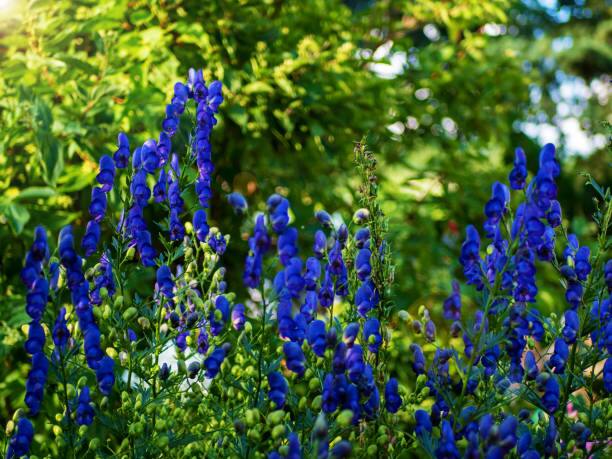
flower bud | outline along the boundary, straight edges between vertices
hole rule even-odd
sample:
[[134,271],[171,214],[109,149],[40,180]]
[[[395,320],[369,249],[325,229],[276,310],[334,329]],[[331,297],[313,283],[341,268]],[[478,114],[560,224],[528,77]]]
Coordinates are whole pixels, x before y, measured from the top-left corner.
[[133,260],[135,255],[135,247],[133,246],[131,247],[129,247],[126,253],[125,258],[127,260]]
[[283,425],[276,425],[272,430],[272,438],[276,439],[281,438],[285,436],[285,426]]
[[137,309],[134,307],[130,307],[123,313],[122,317],[125,322],[129,321],[135,317],[138,313]]
[[285,413],[283,410],[278,410],[271,412],[267,417],[267,423],[271,425],[275,425],[280,423],[284,417]]
[[15,428],[15,424],[13,420],[9,420],[7,423],[6,427],[5,432],[7,436],[11,436]]
[[338,414],[337,419],[336,419],[339,425],[343,427],[348,427],[352,422],[354,415],[353,411],[349,410],[350,409],[345,409]]

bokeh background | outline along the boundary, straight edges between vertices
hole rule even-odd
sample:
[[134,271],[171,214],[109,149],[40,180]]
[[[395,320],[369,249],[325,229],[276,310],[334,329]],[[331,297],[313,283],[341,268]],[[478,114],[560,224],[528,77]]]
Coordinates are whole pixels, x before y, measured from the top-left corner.
[[[0,419],[3,423],[21,403],[27,366],[21,327],[27,320],[19,272],[35,226],[42,223],[55,234],[65,224],[74,223],[78,238],[82,234],[99,156],[113,152],[117,132],[127,131],[134,146],[157,134],[174,82],[185,79],[189,67],[203,68],[206,78],[223,80],[226,100],[213,135],[216,172],[211,220],[233,239],[225,263],[230,273],[230,290],[241,291],[245,230],[223,200],[226,193],[240,190],[256,210],[273,191],[287,194],[298,222],[302,223],[304,247],[309,245],[308,234],[315,226],[313,212],[322,208],[348,219],[355,207],[357,186],[352,154],[354,143],[364,137],[379,159],[382,205],[390,221],[390,240],[397,269],[395,292],[396,307],[414,313],[420,304],[427,304],[435,314],[458,272],[456,259],[467,223],[480,224],[491,181],[505,179],[517,145],[527,150],[531,170],[536,169],[538,148],[546,142],[556,143],[563,166],[559,192],[566,218],[574,220],[571,230],[587,241],[594,228],[588,220],[595,205],[581,172],[589,171],[601,185],[611,185],[610,77],[612,73],[612,5],[604,0],[402,0],[278,0],[176,1],[0,0]],[[562,309],[561,297],[552,289],[541,296],[541,308]],[[400,323],[395,333],[409,340],[409,329]]]

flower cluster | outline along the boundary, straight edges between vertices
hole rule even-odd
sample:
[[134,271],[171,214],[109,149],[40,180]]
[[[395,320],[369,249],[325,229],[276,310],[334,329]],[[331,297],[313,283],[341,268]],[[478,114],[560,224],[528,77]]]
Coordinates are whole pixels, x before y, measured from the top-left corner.
[[[73,241],[80,228],[63,227],[55,253],[49,249],[45,231],[38,227],[22,273],[29,323],[25,348],[33,359],[26,386],[27,417],[20,413],[9,426],[8,458],[32,454],[65,457],[81,454],[150,457],[201,457],[218,454],[240,457],[406,457],[419,448],[430,457],[444,458],[577,456],[588,447],[592,453],[603,452],[608,440],[612,383],[612,261],[603,259],[612,207],[608,194],[598,222],[602,232],[598,248],[582,245],[564,226],[555,181],[561,172],[552,144],[542,148],[537,174],[529,181],[525,151],[518,149],[508,185],[496,181],[485,207],[482,237],[476,225],[468,226],[459,258],[468,286],[455,282],[439,310],[420,306],[417,319],[394,306],[390,292],[394,276],[390,247],[386,240],[387,221],[378,202],[376,160],[361,143],[354,150],[360,178],[360,206],[350,222],[320,209],[311,220],[319,225],[310,242],[293,218],[290,201],[279,192],[270,196],[264,205],[251,207],[238,191],[227,194],[227,204],[250,233],[242,277],[244,298],[229,289],[232,278],[220,263],[229,241],[207,213],[214,185],[211,135],[223,97],[218,80],[206,85],[203,72],[191,70],[186,83],[176,83],[161,126],[161,133],[130,152],[128,136],[120,133],[115,155],[101,157],[79,255]],[[541,306],[540,272],[559,276],[567,302],[562,315],[546,314]],[[30,421],[40,412],[46,384],[58,388],[47,419],[57,440],[51,445],[32,445],[35,429]],[[408,319],[424,343],[391,340],[394,329]],[[441,315],[450,324],[448,336],[437,331],[436,320]],[[192,128],[180,124],[190,115],[189,103],[196,107]],[[565,238],[562,254],[556,242]],[[519,199],[510,190],[521,190]]]

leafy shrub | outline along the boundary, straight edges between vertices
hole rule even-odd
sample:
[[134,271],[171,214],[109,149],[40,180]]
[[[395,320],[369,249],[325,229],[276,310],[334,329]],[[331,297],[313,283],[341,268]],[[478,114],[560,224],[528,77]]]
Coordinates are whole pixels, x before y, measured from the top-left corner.
[[[387,222],[379,206],[375,159],[361,142],[355,149],[355,163],[361,179],[361,206],[347,226],[322,210],[315,215],[322,228],[315,233],[312,256],[301,257],[289,201],[278,193],[266,201],[266,212],[254,215],[242,279],[249,295],[241,302],[229,289],[222,261],[230,239],[208,222],[213,166],[210,138],[223,97],[218,80],[206,86],[201,72],[190,71],[187,84],[177,83],[157,140],[150,139],[131,153],[128,137],[121,132],[114,157],[102,156],[89,207],[90,218],[77,250],[80,230],[67,225],[60,231],[57,248],[51,253],[44,228],[38,227],[21,276],[28,291],[26,309],[30,319],[25,347],[32,359],[24,394],[27,411],[19,409],[7,428],[9,458],[33,453],[71,458],[79,454],[101,457],[289,457],[410,456],[418,448],[432,457],[534,457],[606,453],[611,421],[609,399],[612,383],[610,301],[612,262],[606,260],[612,205],[611,192],[599,189],[603,201],[595,220],[601,231],[594,255],[563,227],[555,180],[560,170],[552,144],[542,148],[538,174],[528,182],[525,153],[518,149],[509,184],[519,195],[514,213],[509,188],[498,181],[486,206],[484,232],[490,242],[482,259],[480,235],[474,226],[468,227],[460,258],[476,310],[473,316],[464,312],[461,286],[454,282],[451,296],[444,303],[444,318],[451,322],[449,343],[436,336],[436,324],[424,306],[415,320],[405,311],[395,316],[390,294],[395,274],[386,238]],[[548,262],[556,269],[569,306],[563,318],[541,313],[534,305],[537,294],[536,266]],[[425,344],[409,345],[414,383],[398,380],[387,365],[394,325],[407,319]],[[248,202],[235,191],[226,197],[238,218],[249,214]],[[52,445],[33,442],[34,432],[48,428],[57,439]],[[568,244],[561,255],[555,247],[558,236]]]

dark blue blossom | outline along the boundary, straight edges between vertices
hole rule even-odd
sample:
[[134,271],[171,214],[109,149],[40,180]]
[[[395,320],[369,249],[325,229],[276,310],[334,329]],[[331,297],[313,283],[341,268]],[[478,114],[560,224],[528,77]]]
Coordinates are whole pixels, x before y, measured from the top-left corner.
[[370,262],[371,252],[368,248],[360,249],[356,257],[355,262],[356,273],[359,280],[363,282],[367,280],[370,276],[372,268]]
[[563,338],[567,344],[571,344],[575,343],[577,335],[579,331],[579,326],[580,326],[578,314],[574,310],[570,309],[565,312],[564,316],[565,320],[565,324],[562,332]]
[[547,220],[549,224],[553,229],[561,225],[562,219],[562,212],[560,204],[557,200],[551,201],[551,205],[550,209],[546,215]]
[[527,175],[527,168],[526,157],[524,152],[521,148],[517,148],[515,151],[514,167],[511,171],[509,175],[509,181],[512,189],[519,190],[523,189],[525,187]]
[[363,331],[364,338],[370,352],[377,353],[380,346],[382,342],[382,337],[380,331],[380,322],[375,318],[369,318],[364,322]]
[[109,356],[103,356],[99,361],[98,366],[96,370],[96,377],[98,382],[98,386],[101,393],[106,396],[110,395],[115,381],[114,370],[115,361]]
[[402,400],[399,394],[398,385],[398,381],[394,378],[390,378],[385,386],[385,406],[388,412],[392,413],[396,413],[399,409],[401,405]]
[[326,330],[325,323],[321,320],[314,320],[309,324],[307,334],[307,340],[313,351],[318,357],[323,357],[326,347]]
[[603,370],[603,381],[605,390],[609,393],[612,393],[612,357],[609,357],[605,362]]
[[209,233],[207,242],[211,249],[219,256],[224,255],[227,245],[225,237],[219,232],[214,232]]
[[230,319],[230,303],[224,295],[219,295],[215,301],[215,310],[211,311],[210,318],[210,331],[213,336],[218,336],[222,332],[226,322]]
[[538,375],[538,369],[536,359],[534,354],[532,351],[528,351],[525,355],[524,364],[524,368],[526,376],[530,380],[534,380]]
[[195,211],[193,218],[193,226],[197,239],[202,242],[205,242],[208,235],[210,229],[207,222],[207,216],[205,210],[199,209]]
[[493,238],[495,234],[498,225],[503,216],[507,211],[510,198],[510,194],[508,188],[503,184],[499,182],[495,182],[492,187],[492,196],[485,206],[484,212],[487,219],[484,225],[485,233],[489,238]]
[[275,403],[276,407],[279,409],[284,407],[286,401],[286,397],[288,389],[288,385],[286,380],[282,374],[276,371],[275,371],[268,374],[268,379],[269,389],[268,396],[271,401]]
[[153,195],[155,203],[161,203],[167,199],[167,190],[168,180],[166,171],[162,168],[159,173],[158,179],[153,189]]
[[481,261],[479,252],[480,248],[480,238],[475,226],[469,225],[466,229],[466,239],[463,244],[461,250],[461,254],[459,259],[464,268],[464,274],[468,280],[468,284],[475,285],[478,290],[483,289],[483,284],[480,265]]
[[115,172],[115,166],[111,157],[107,155],[103,155],[100,159],[99,166],[99,172],[96,177],[97,182],[101,185],[102,191],[107,192],[111,190],[114,182]]
[[115,294],[115,285],[112,268],[112,265],[106,253],[104,253],[100,258],[100,260],[94,281],[94,287],[90,294],[91,304],[98,305],[102,303],[101,289],[105,288],[108,296],[111,297]]
[[440,429],[441,430],[439,443],[435,453],[437,459],[458,459],[461,457],[455,442],[455,438],[452,427],[449,421],[445,419],[442,421]]
[[357,383],[360,379],[365,369],[365,366],[363,358],[363,352],[362,348],[359,344],[355,344],[347,350],[346,357],[346,365],[348,373],[349,380],[354,383]]
[[219,373],[220,369],[222,363],[225,358],[225,351],[223,347],[216,347],[211,353],[204,361],[204,366],[206,370],[205,375],[207,378],[212,379]]
[[34,434],[34,429],[32,423],[26,418],[22,416],[17,423],[17,428],[15,433],[9,441],[7,451],[7,458],[18,458],[25,456],[29,453],[31,444]]
[[414,372],[418,375],[425,373],[425,365],[426,363],[424,355],[420,346],[416,343],[412,343],[409,348],[413,355],[412,362],[412,367]]
[[128,136],[122,132],[118,134],[117,146],[118,148],[114,154],[113,157],[116,167],[120,169],[126,168],[129,162],[130,150]]
[[66,314],[66,308],[61,308],[55,323],[53,330],[53,341],[57,349],[61,349],[66,346],[69,336],[70,336],[65,316]]
[[173,291],[175,286],[172,278],[172,274],[170,268],[166,265],[161,265],[157,270],[156,277],[157,287],[160,293],[164,295],[168,299],[172,298],[174,295]]
[[159,166],[160,160],[159,153],[158,155],[156,141],[152,139],[148,139],[142,146],[140,151],[141,159],[141,165],[144,170],[149,174],[153,174]]
[[327,245],[327,238],[322,230],[317,230],[314,237],[313,252],[316,258],[321,259],[324,257],[326,251]]
[[294,227],[289,227],[285,229],[283,233],[279,235],[278,242],[277,241],[278,253],[280,262],[286,267],[289,261],[297,255],[298,251],[297,242],[298,236],[298,232]]
[[330,214],[324,210],[320,210],[315,213],[315,217],[323,227],[328,228],[333,228],[333,222],[332,218]]
[[419,409],[414,412],[416,422],[415,433],[418,437],[423,437],[423,436],[431,434],[432,430],[432,425],[430,417],[428,413],[425,410]]
[[93,407],[91,405],[91,400],[89,387],[85,385],[81,390],[78,397],[78,403],[76,411],[76,419],[78,425],[90,425],[93,423],[94,415],[95,415]]
[[242,330],[246,321],[245,316],[245,308],[243,304],[236,304],[233,308],[231,313],[232,325],[235,330]]
[[373,310],[377,306],[379,298],[378,293],[373,283],[369,280],[360,285],[355,295],[355,303],[358,312],[362,317],[366,317],[369,311]]
[[350,442],[346,440],[341,440],[332,447],[331,451],[332,457],[339,459],[350,458],[352,451],[352,447]]
[[33,320],[39,321],[42,317],[48,299],[49,291],[49,282],[43,277],[39,277],[33,284],[26,296],[26,312]]
[[45,334],[44,330],[39,321],[35,320],[32,320],[29,325],[28,333],[28,337],[25,343],[24,347],[26,351],[30,354],[35,354],[43,351],[45,340]]
[[246,213],[248,209],[248,204],[244,196],[240,193],[236,192],[231,192],[233,193],[228,194],[227,199],[230,205],[237,213],[242,214]]
[[93,187],[91,195],[91,200],[89,208],[90,215],[95,222],[100,222],[104,217],[106,211],[107,205],[107,197],[105,192],[99,187]]
[[546,409],[549,414],[554,414],[559,407],[560,399],[560,387],[554,375],[550,375],[545,384],[544,389],[544,393],[541,400],[543,405]]
[[99,223],[94,220],[88,222],[85,233],[82,240],[81,245],[86,257],[89,257],[97,251],[97,247],[100,240],[101,235],[101,231]]
[[135,203],[141,208],[145,208],[151,195],[151,192],[147,183],[147,172],[141,169],[134,174],[132,181],[130,185],[130,191]]
[[460,287],[458,282],[454,280],[452,283],[452,292],[450,296],[445,300],[443,305],[444,311],[444,318],[448,320],[452,320],[457,321],[461,319],[461,300]]
[[303,276],[305,283],[305,288],[308,290],[314,290],[316,289],[321,276],[321,268],[320,263],[318,259],[314,257],[309,257],[306,262],[306,271]]
[[47,358],[44,352],[38,352],[32,355],[31,368],[28,374],[26,382],[26,389],[25,402],[29,409],[31,414],[35,416],[39,413],[44,395],[44,389],[47,378],[49,363]]
[[301,348],[299,344],[295,342],[286,342],[283,346],[283,353],[284,351],[286,365],[289,370],[295,373],[300,376],[304,375],[305,369],[305,358]]
[[332,277],[329,270],[325,270],[324,278],[319,290],[318,297],[320,305],[327,308],[333,304],[334,296],[334,291],[333,286]]
[[270,215],[270,220],[272,228],[277,234],[283,233],[289,222],[289,216],[288,212],[289,208],[289,201],[285,198],[277,194],[273,194],[268,198],[267,203],[268,211]]

